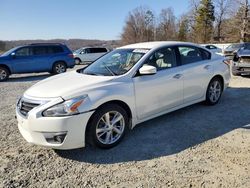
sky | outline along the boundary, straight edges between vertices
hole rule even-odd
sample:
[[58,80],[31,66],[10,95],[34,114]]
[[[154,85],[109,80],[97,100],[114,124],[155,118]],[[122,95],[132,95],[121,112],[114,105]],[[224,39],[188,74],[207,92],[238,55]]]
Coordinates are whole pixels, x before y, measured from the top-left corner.
[[157,16],[163,8],[172,7],[176,16],[179,16],[188,10],[188,0],[106,0],[0,0],[0,40],[15,40],[38,39],[70,39],[74,38],[89,39],[112,40],[119,39],[127,17],[128,12],[139,6],[145,6],[151,8]]

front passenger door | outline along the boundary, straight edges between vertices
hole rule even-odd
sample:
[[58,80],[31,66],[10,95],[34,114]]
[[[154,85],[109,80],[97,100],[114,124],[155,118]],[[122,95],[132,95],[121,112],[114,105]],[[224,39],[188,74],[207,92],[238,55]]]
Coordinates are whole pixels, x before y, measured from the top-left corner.
[[33,71],[33,67],[32,65],[33,61],[32,54],[32,49],[29,47],[23,47],[18,49],[17,49],[14,56],[12,56],[12,64],[11,64],[15,73],[28,73]]
[[145,63],[145,65],[149,65],[157,67],[157,73],[153,75],[139,75],[133,78],[134,88],[135,88],[136,102],[137,115],[139,119],[147,119],[148,117],[156,115],[169,109],[173,108],[182,104],[183,102],[183,86],[182,67],[177,64],[175,48],[166,47],[155,52],[148,59]]

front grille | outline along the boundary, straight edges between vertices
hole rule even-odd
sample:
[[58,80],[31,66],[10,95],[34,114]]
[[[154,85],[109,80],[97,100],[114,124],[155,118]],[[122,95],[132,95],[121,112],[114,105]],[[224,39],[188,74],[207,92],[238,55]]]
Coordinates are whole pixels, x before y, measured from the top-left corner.
[[40,105],[40,103],[28,102],[24,100],[26,99],[21,99],[19,102],[18,107],[19,111],[22,115],[26,117],[29,112],[30,111],[34,108]]

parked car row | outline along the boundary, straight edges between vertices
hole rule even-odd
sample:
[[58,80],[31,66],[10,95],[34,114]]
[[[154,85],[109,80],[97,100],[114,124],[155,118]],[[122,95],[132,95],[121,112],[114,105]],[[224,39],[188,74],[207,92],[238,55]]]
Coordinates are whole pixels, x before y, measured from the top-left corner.
[[81,48],[77,50],[73,53],[66,45],[58,43],[33,43],[35,44],[26,45],[14,48],[4,53],[0,57],[0,81],[6,81],[11,74],[30,73],[45,72],[49,72],[54,74],[58,74],[66,72],[67,68],[73,68],[75,64],[86,63],[90,64],[91,63],[105,54],[109,51],[107,48],[90,47],[86,48]]

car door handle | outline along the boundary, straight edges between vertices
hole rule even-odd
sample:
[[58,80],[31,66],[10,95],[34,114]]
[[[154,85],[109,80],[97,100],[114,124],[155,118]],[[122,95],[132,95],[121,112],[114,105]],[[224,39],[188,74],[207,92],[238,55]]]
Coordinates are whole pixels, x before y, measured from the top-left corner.
[[178,79],[180,79],[182,76],[182,74],[177,74],[173,76],[173,78]]
[[204,69],[209,70],[211,67],[211,65],[206,65],[205,64]]

